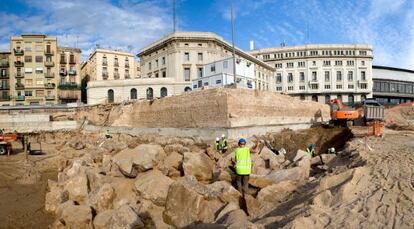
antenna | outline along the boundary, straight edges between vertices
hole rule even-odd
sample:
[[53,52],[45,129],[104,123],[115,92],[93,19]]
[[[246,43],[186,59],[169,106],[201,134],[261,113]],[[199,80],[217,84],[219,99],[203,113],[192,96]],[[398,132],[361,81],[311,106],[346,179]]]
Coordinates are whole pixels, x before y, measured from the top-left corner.
[[79,35],[76,35],[76,41],[75,48],[78,48],[78,43]]
[[175,34],[176,30],[176,0],[173,0],[173,31]]

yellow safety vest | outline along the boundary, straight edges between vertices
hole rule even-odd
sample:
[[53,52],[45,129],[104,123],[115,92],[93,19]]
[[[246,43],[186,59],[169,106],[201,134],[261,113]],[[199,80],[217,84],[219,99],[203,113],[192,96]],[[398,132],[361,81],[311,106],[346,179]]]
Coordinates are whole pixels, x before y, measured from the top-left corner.
[[250,150],[248,147],[244,147],[242,148],[237,148],[235,152],[236,166],[236,173],[239,175],[247,175],[251,174],[251,161]]
[[217,151],[221,150],[221,145],[217,142],[215,142],[215,148]]
[[227,140],[225,139],[220,141],[221,145],[222,150],[223,149],[227,149],[228,147]]
[[314,149],[310,150],[310,148],[307,148],[307,154],[311,157],[313,157],[314,151]]

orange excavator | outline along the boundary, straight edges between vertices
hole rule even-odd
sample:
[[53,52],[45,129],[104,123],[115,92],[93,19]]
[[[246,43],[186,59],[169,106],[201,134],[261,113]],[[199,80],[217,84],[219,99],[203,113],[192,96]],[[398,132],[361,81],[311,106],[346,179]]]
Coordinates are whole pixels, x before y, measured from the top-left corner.
[[340,99],[334,99],[330,101],[331,115],[331,119],[334,125],[337,126],[352,126],[355,120],[360,119],[363,115],[363,110],[361,109],[355,109],[351,107],[344,105]]
[[3,131],[0,131],[0,155],[6,155],[4,154],[10,155],[12,152],[12,146],[11,142],[17,140],[17,134],[11,133],[3,133]]

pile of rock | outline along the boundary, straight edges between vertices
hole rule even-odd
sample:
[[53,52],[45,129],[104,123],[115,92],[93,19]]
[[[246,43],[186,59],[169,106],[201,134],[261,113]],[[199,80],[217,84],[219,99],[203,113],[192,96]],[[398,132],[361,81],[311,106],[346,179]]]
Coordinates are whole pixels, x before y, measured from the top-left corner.
[[67,161],[58,175],[58,181],[49,181],[49,191],[46,196],[46,210],[56,214],[56,220],[52,226],[56,228],[179,228],[203,224],[215,224],[224,228],[261,228],[261,224],[253,224],[251,220],[266,213],[279,202],[283,200],[308,179],[312,160],[302,151],[298,151],[293,159],[287,160],[284,155],[276,155],[266,147],[262,149],[260,154],[252,154],[253,170],[249,183],[250,187],[249,194],[244,197],[245,209],[241,209],[241,195],[232,184],[235,177],[232,167],[233,152],[221,156],[200,140],[188,138],[160,138],[152,139],[155,144],[134,144],[134,139],[123,141],[110,140],[95,144],[76,139],[65,144],[74,150],[83,151],[82,156]]

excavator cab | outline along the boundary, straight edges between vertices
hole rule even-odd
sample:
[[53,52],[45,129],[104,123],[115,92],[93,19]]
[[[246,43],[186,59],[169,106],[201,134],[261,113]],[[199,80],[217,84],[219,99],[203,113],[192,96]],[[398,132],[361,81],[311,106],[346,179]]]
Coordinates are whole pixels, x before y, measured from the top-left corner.
[[331,119],[334,125],[337,126],[352,126],[354,121],[360,118],[360,112],[351,107],[344,105],[340,99],[334,99],[330,101],[331,117]]

